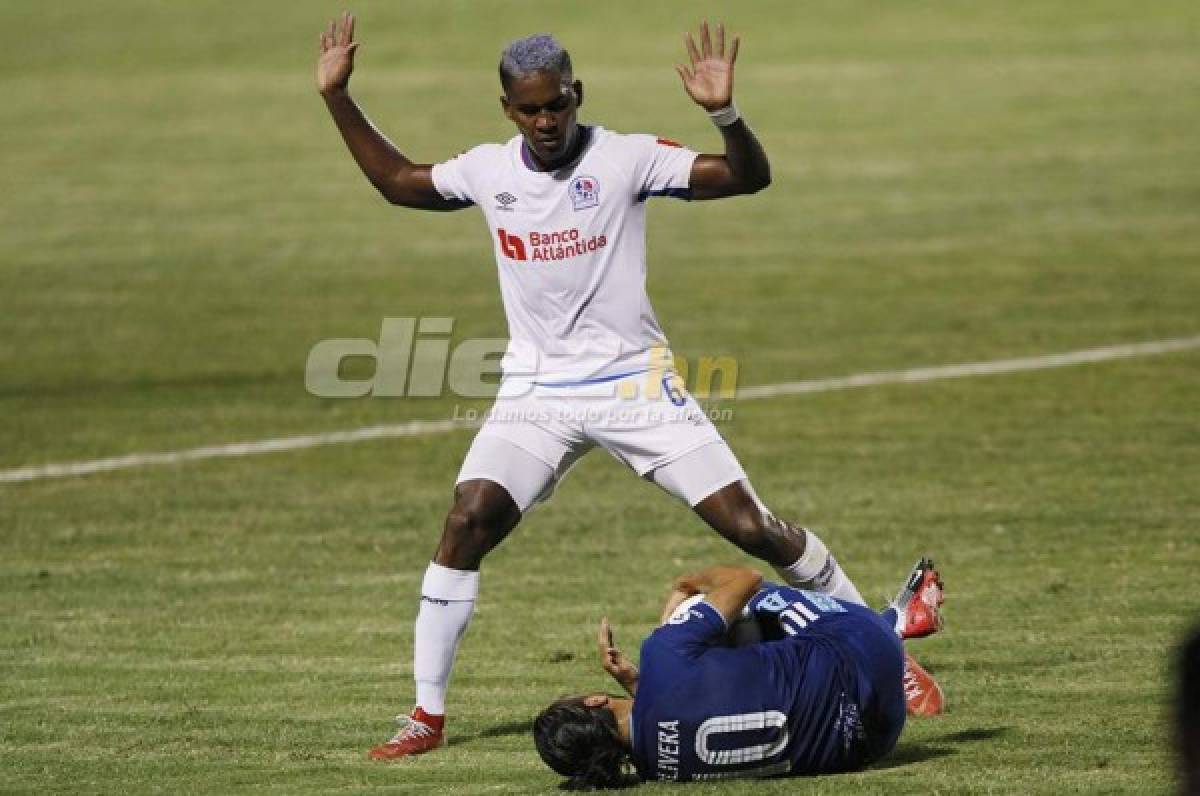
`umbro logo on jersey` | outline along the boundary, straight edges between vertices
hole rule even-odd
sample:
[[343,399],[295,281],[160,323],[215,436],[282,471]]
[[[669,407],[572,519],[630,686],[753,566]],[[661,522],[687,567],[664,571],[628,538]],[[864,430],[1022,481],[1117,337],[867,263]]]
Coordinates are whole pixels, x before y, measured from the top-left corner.
[[518,201],[517,197],[507,192],[502,192],[495,195],[495,198],[501,205],[506,207],[513,204]]

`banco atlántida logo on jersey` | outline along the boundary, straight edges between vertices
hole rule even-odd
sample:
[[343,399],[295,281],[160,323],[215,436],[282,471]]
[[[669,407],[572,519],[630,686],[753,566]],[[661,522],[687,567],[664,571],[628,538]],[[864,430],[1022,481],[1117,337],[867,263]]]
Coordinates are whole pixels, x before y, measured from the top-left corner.
[[585,238],[578,228],[567,228],[560,230],[544,232],[533,231],[524,236],[509,232],[503,228],[497,228],[497,235],[502,253],[510,260],[536,262],[563,261],[592,253],[606,246],[608,241],[604,234],[595,235]]

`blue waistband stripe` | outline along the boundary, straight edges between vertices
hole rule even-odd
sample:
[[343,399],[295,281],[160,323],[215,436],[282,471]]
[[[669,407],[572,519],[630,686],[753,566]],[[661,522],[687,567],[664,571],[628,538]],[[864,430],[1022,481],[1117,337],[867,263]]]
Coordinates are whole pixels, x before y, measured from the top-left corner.
[[535,381],[533,385],[544,387],[562,387],[583,386],[604,383],[613,381],[647,372],[650,368],[644,368],[636,370],[604,376],[580,380],[570,381],[540,382]]

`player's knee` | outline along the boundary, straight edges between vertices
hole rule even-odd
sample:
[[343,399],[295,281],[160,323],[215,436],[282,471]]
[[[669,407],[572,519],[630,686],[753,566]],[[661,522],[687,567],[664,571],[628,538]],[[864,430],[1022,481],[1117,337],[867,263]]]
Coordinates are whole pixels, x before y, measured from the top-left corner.
[[456,504],[447,515],[441,540],[435,559],[439,564],[455,569],[476,569],[484,556],[496,544],[491,539],[493,534],[483,520],[483,516],[478,512]]
[[486,512],[470,505],[455,504],[446,517],[445,527],[442,532],[442,543],[438,547],[437,563],[453,569],[475,569],[496,543],[492,538],[497,534],[488,524]]
[[485,555],[500,542],[519,519],[520,513],[507,495],[497,495],[486,489],[460,489],[456,490],[455,503],[447,515],[442,538],[435,559],[441,565],[458,569],[476,569]]

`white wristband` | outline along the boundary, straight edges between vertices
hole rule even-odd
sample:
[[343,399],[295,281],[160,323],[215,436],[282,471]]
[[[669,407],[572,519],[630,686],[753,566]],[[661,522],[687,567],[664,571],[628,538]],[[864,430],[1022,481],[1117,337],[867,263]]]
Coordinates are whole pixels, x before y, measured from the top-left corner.
[[709,111],[708,115],[715,125],[719,127],[726,127],[733,124],[740,119],[740,115],[735,105],[731,101],[730,105],[716,111]]

